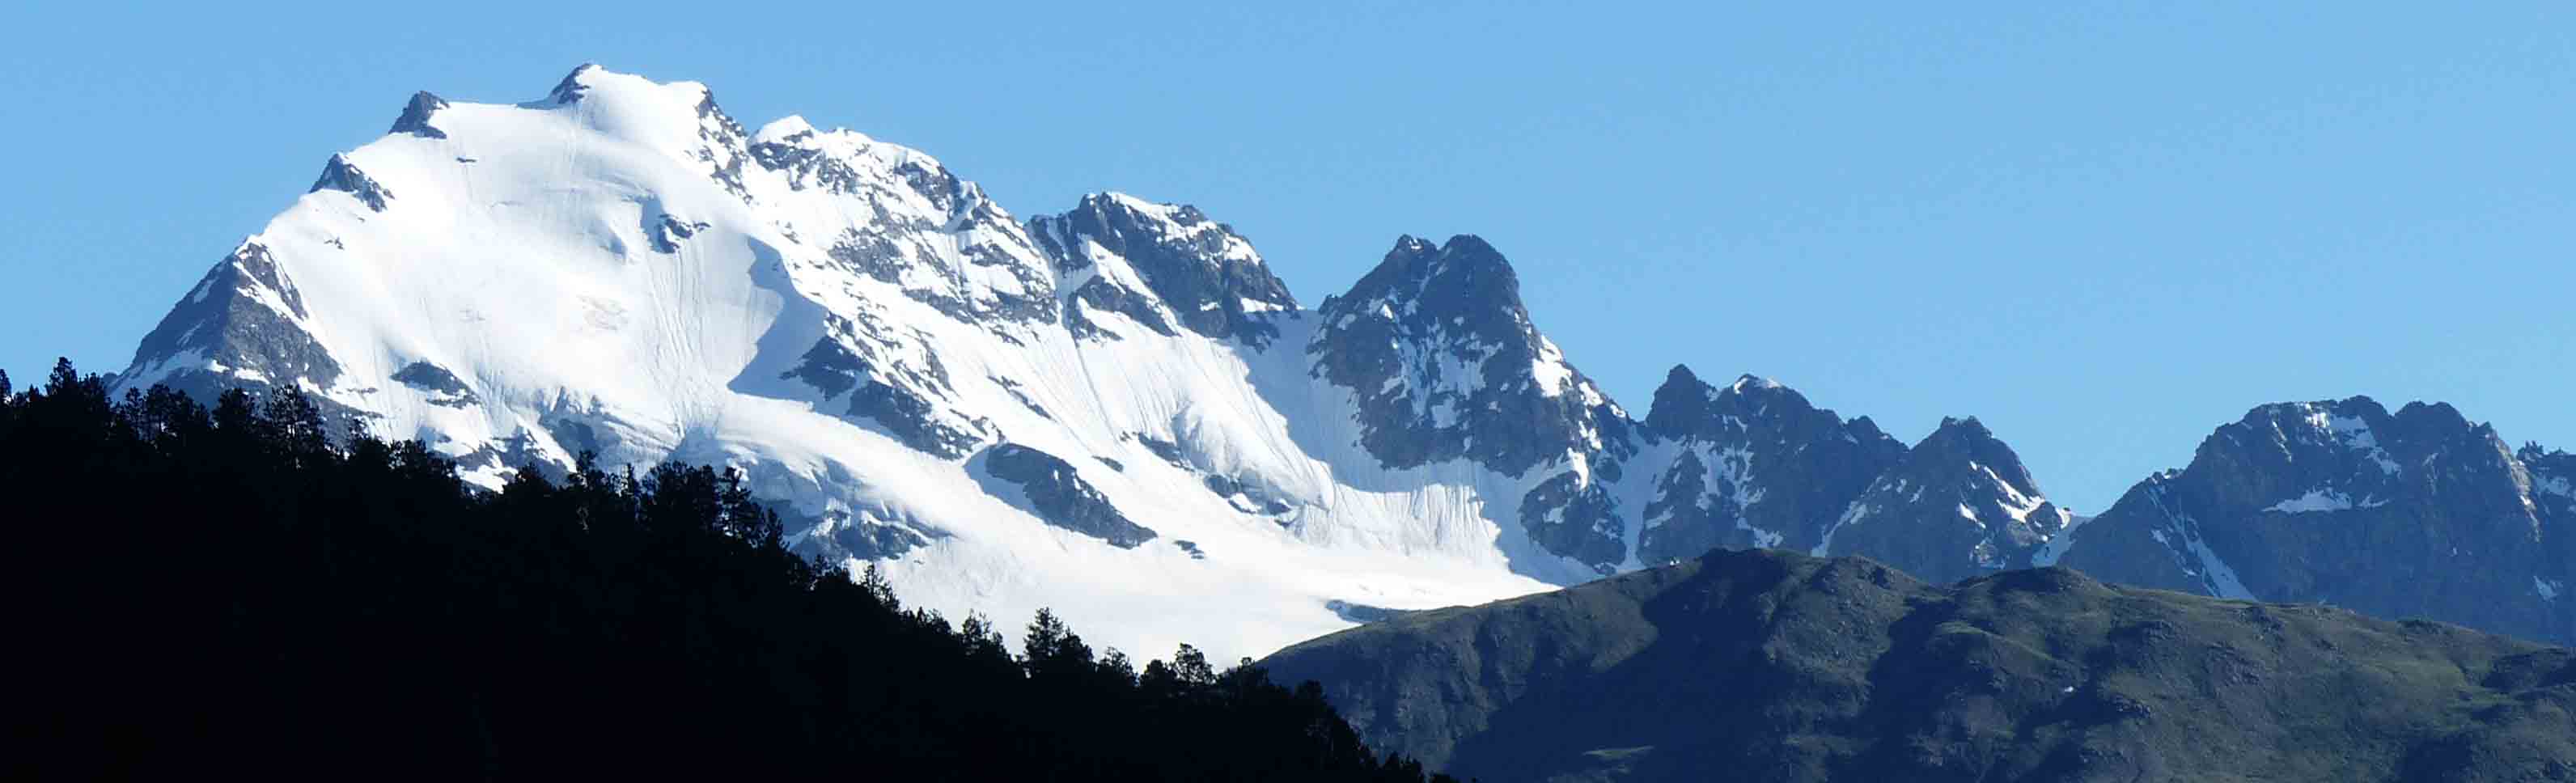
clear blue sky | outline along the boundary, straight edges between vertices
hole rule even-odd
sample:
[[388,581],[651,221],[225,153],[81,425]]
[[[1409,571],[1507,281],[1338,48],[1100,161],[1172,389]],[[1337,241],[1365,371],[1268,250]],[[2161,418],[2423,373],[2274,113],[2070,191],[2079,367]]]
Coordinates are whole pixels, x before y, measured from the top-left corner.
[[931,151],[1022,214],[1067,209],[1080,193],[1107,188],[1197,205],[1248,234],[1309,306],[1354,281],[1402,234],[1480,233],[1513,258],[1539,325],[1638,414],[1669,365],[1773,376],[1846,415],[1869,414],[1909,441],[1948,415],[1977,415],[2021,451],[2050,495],[2090,513],[2151,471],[2183,464],[2206,432],[2264,401],[2348,396],[2448,400],[2518,441],[2576,444],[2576,10],[2562,2],[2430,8],[2412,4],[2211,4],[2155,10],[2067,3],[1996,12],[1913,3],[1844,11],[1667,5],[1332,4],[836,4],[831,11],[723,2],[559,10],[546,3],[404,2],[261,10],[40,3],[0,10],[0,140],[11,186],[0,189],[0,364],[24,381],[63,353],[95,371],[121,370],[137,340],[214,260],[305,189],[329,155],[380,135],[414,89],[485,102],[533,99],[583,60],[667,80],[702,80],[747,125],[792,113]]

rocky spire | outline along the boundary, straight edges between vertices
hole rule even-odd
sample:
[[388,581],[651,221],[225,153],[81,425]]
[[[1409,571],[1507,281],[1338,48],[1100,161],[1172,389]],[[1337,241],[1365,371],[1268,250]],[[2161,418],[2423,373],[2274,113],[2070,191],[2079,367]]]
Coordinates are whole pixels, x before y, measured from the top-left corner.
[[429,124],[435,112],[448,106],[447,102],[426,90],[414,94],[408,102],[403,112],[389,130],[388,134],[408,134],[429,138],[447,138],[447,134]]
[[1864,555],[1938,584],[2007,568],[2029,567],[2037,552],[2074,524],[2074,517],[2046,499],[2017,454],[1975,418],[1948,418],[1850,505],[1812,552],[1821,555]]
[[331,190],[347,192],[374,212],[384,212],[394,194],[351,163],[345,155],[335,154],[328,161],[324,170],[308,192]]

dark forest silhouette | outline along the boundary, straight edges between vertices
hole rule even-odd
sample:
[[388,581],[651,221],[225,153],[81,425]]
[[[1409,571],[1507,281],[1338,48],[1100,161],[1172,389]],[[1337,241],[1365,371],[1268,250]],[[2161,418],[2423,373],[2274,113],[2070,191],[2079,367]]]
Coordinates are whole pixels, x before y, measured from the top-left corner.
[[1248,663],[1220,672],[1189,647],[1139,670],[1120,651],[1096,653],[1058,619],[1041,611],[1016,656],[980,615],[954,626],[934,612],[903,608],[884,580],[801,559],[782,546],[779,518],[753,501],[736,473],[675,464],[611,474],[587,460],[558,484],[524,469],[499,493],[475,490],[423,443],[327,432],[315,403],[293,389],[263,397],[230,391],[209,408],[161,387],[112,400],[103,381],[61,362],[40,388],[14,392],[0,373],[0,477],[16,535],[7,552],[18,618],[12,629],[10,778],[227,776],[450,779],[651,777],[1044,780],[1424,780],[1420,764],[1375,756],[1325,702],[1316,683],[1284,689]]

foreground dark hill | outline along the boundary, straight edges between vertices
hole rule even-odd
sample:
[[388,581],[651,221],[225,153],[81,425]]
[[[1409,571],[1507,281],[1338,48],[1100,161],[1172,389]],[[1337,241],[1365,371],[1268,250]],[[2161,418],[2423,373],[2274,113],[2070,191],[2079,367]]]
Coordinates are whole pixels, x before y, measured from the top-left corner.
[[2386,622],[2323,606],[2263,604],[2107,585],[2067,569],[2010,571],[1938,588],[1863,558],[1819,559],[1780,551],[1718,552],[1691,561],[1496,604],[1412,614],[1305,642],[1264,661],[1274,673],[1331,683],[1335,701],[1363,737],[1457,775],[1490,781],[1661,780],[1852,781],[2210,781],[2214,780],[2479,781],[2576,780],[2576,652],[2429,622]]
[[12,395],[0,374],[0,489],[12,522],[0,562],[14,599],[9,626],[13,670],[0,779],[859,780],[1422,780],[1420,765],[1373,755],[1309,685],[1290,691],[1248,666],[1219,672],[1190,647],[1140,668],[1114,649],[1097,653],[1050,613],[1038,611],[1014,656],[990,622],[902,608],[885,582],[802,561],[782,545],[780,519],[750,500],[736,473],[666,464],[640,476],[579,467],[560,485],[523,471],[496,493],[473,490],[420,442],[386,443],[355,433],[334,447],[311,400],[290,392],[259,402],[235,390],[209,411],[162,387],[112,400],[97,377],[79,378],[65,364],[38,390]]

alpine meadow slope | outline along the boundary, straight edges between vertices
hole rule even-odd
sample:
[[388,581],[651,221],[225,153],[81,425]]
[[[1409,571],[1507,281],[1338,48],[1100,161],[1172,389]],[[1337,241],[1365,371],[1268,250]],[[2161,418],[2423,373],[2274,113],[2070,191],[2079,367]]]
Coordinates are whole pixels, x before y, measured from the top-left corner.
[[[655,81],[585,65],[527,103],[478,103],[415,94],[384,137],[328,158],[311,190],[227,253],[142,341],[117,392],[167,385],[208,401],[225,388],[301,388],[340,425],[427,443],[480,486],[497,487],[523,465],[561,476],[587,452],[610,469],[671,461],[739,467],[802,552],[852,566],[876,563],[914,605],[1016,618],[1047,606],[1109,646],[1154,651],[1190,641],[1229,661],[1403,611],[1487,602],[1743,547],[1864,555],[1939,580],[2057,562],[2147,584],[2335,600],[2564,641],[2576,626],[2563,553],[2573,493],[2564,453],[2467,451],[2442,484],[2407,462],[2378,485],[2321,475],[2192,512],[2201,532],[2176,537],[2138,494],[2093,522],[2050,503],[2011,449],[1972,418],[1952,421],[1914,447],[1760,377],[1712,383],[1676,365],[1640,418],[1607,395],[1536,325],[1505,255],[1479,237],[1399,238],[1374,270],[1311,308],[1294,298],[1248,239],[1196,208],[1113,193],[1089,194],[1064,213],[1017,217],[929,154],[790,117],[749,129],[724,112],[703,84]],[[2333,535],[2238,537],[2204,529],[2285,500],[2304,524],[2403,498],[2380,543],[2450,525],[2483,526],[2458,567],[2507,566],[2430,602],[2303,587],[2308,576],[2248,574],[2255,546],[2348,547]],[[2318,569],[2355,567],[2349,553],[2280,555]],[[2457,601],[2517,602],[2494,616],[2458,608]],[[2273,470],[2258,459],[2186,471]],[[2238,581],[2195,578],[2223,558]]]
[[2066,568],[2011,570],[1937,587],[1863,558],[1823,558],[1774,550],[1722,552],[1541,595],[1404,616],[1299,644],[1261,661],[1277,677],[1333,682],[1333,702],[1372,747],[1406,754],[1463,779],[1567,782],[1705,780],[1717,769],[1738,781],[2520,781],[2576,779],[2576,652],[2428,621],[2391,622],[2332,607],[2257,603],[2106,584]]

